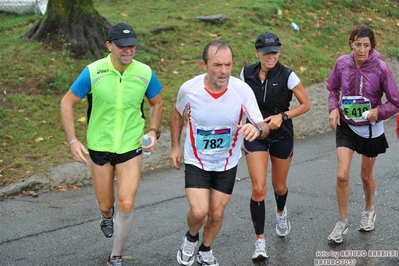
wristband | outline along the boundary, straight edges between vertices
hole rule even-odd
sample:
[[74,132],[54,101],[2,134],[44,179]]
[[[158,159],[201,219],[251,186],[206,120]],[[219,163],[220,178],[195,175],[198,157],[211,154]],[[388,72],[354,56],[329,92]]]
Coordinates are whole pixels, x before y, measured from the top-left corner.
[[73,139],[70,141],[69,141],[67,145],[68,145],[68,147],[72,146],[70,145],[77,141],[79,140],[75,139],[77,138]]

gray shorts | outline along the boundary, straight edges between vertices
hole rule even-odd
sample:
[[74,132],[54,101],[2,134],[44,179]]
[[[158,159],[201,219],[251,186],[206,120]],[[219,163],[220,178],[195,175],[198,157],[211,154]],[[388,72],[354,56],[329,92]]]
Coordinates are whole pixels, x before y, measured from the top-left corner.
[[206,171],[199,168],[193,165],[189,164],[185,164],[185,188],[202,188],[209,189],[211,188],[226,194],[232,194],[235,183],[236,174],[237,170],[237,166],[234,167],[228,170],[219,172],[215,171]]

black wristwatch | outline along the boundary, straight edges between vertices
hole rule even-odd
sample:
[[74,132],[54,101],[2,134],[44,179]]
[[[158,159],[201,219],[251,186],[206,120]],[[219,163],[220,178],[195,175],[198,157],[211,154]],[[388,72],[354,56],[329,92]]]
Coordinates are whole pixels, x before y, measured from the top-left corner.
[[282,117],[283,121],[287,121],[289,119],[287,114],[285,112],[281,112]]
[[260,132],[259,137],[261,136],[263,132],[263,128],[259,125],[255,125],[256,127]]
[[159,139],[161,132],[162,131],[155,129],[157,128],[150,128],[149,131],[154,131],[156,134],[157,141]]

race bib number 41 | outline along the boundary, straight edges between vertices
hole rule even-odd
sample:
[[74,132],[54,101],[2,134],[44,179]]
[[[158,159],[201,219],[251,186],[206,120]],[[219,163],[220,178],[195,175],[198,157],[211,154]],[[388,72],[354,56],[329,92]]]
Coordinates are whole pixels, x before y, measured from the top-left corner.
[[211,129],[197,128],[196,133],[196,147],[198,151],[204,154],[214,154],[224,152],[230,148],[231,140],[231,128],[227,128],[215,128]]
[[371,109],[370,101],[366,98],[362,96],[344,96],[342,99],[342,107],[343,113],[346,119],[350,119],[354,121],[359,122],[368,121],[363,118],[362,117],[363,112],[368,111]]

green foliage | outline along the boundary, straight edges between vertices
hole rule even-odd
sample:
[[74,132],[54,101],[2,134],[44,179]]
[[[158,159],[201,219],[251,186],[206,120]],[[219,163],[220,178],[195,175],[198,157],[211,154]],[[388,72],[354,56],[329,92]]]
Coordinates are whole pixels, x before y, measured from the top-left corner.
[[7,30],[14,27],[18,27],[26,25],[35,22],[33,21],[39,17],[36,15],[27,15],[21,16],[19,15],[0,12],[0,22],[1,20],[0,27],[0,32],[4,30]]
[[[214,0],[197,1],[177,0],[128,0],[124,1],[106,0],[94,0],[95,9],[112,23],[125,22],[132,25],[136,31],[140,44],[137,50],[136,59],[148,64],[153,68],[164,87],[161,94],[165,107],[162,130],[168,130],[170,114],[178,89],[183,82],[192,77],[203,72],[200,62],[204,45],[214,39],[222,39],[228,41],[234,50],[235,58],[233,75],[237,76],[244,65],[257,61],[254,51],[254,41],[259,34],[266,31],[275,32],[281,39],[283,52],[280,58],[282,63],[294,69],[307,88],[314,83],[324,82],[338,56],[350,52],[347,42],[349,33],[355,25],[366,23],[374,28],[377,38],[377,49],[384,57],[391,56],[399,58],[399,51],[397,41],[399,14],[398,2],[389,0],[368,1],[364,0],[297,0],[293,1],[281,0],[265,0],[261,1],[243,0],[220,1]],[[88,58],[79,60],[70,58],[64,47],[45,47],[42,42],[32,42],[21,40],[21,36],[28,31],[39,17],[35,15],[26,15],[22,16],[0,13],[0,37],[2,70],[0,74],[0,176],[0,186],[30,175],[46,171],[50,167],[71,161],[71,157],[60,122],[59,105],[62,96],[68,91],[69,87],[85,66],[91,62]],[[86,115],[87,101],[83,100],[75,109],[76,130],[78,138],[84,142],[86,124],[77,121]],[[205,16],[223,13],[229,18],[224,24],[210,24],[197,20],[196,16]],[[155,27],[174,26],[173,30],[162,31],[157,33],[151,32]],[[291,22],[295,22],[302,30],[298,33],[292,29]]]
[[388,53],[389,55],[398,59],[399,59],[399,48],[392,48],[390,49],[389,49]]

